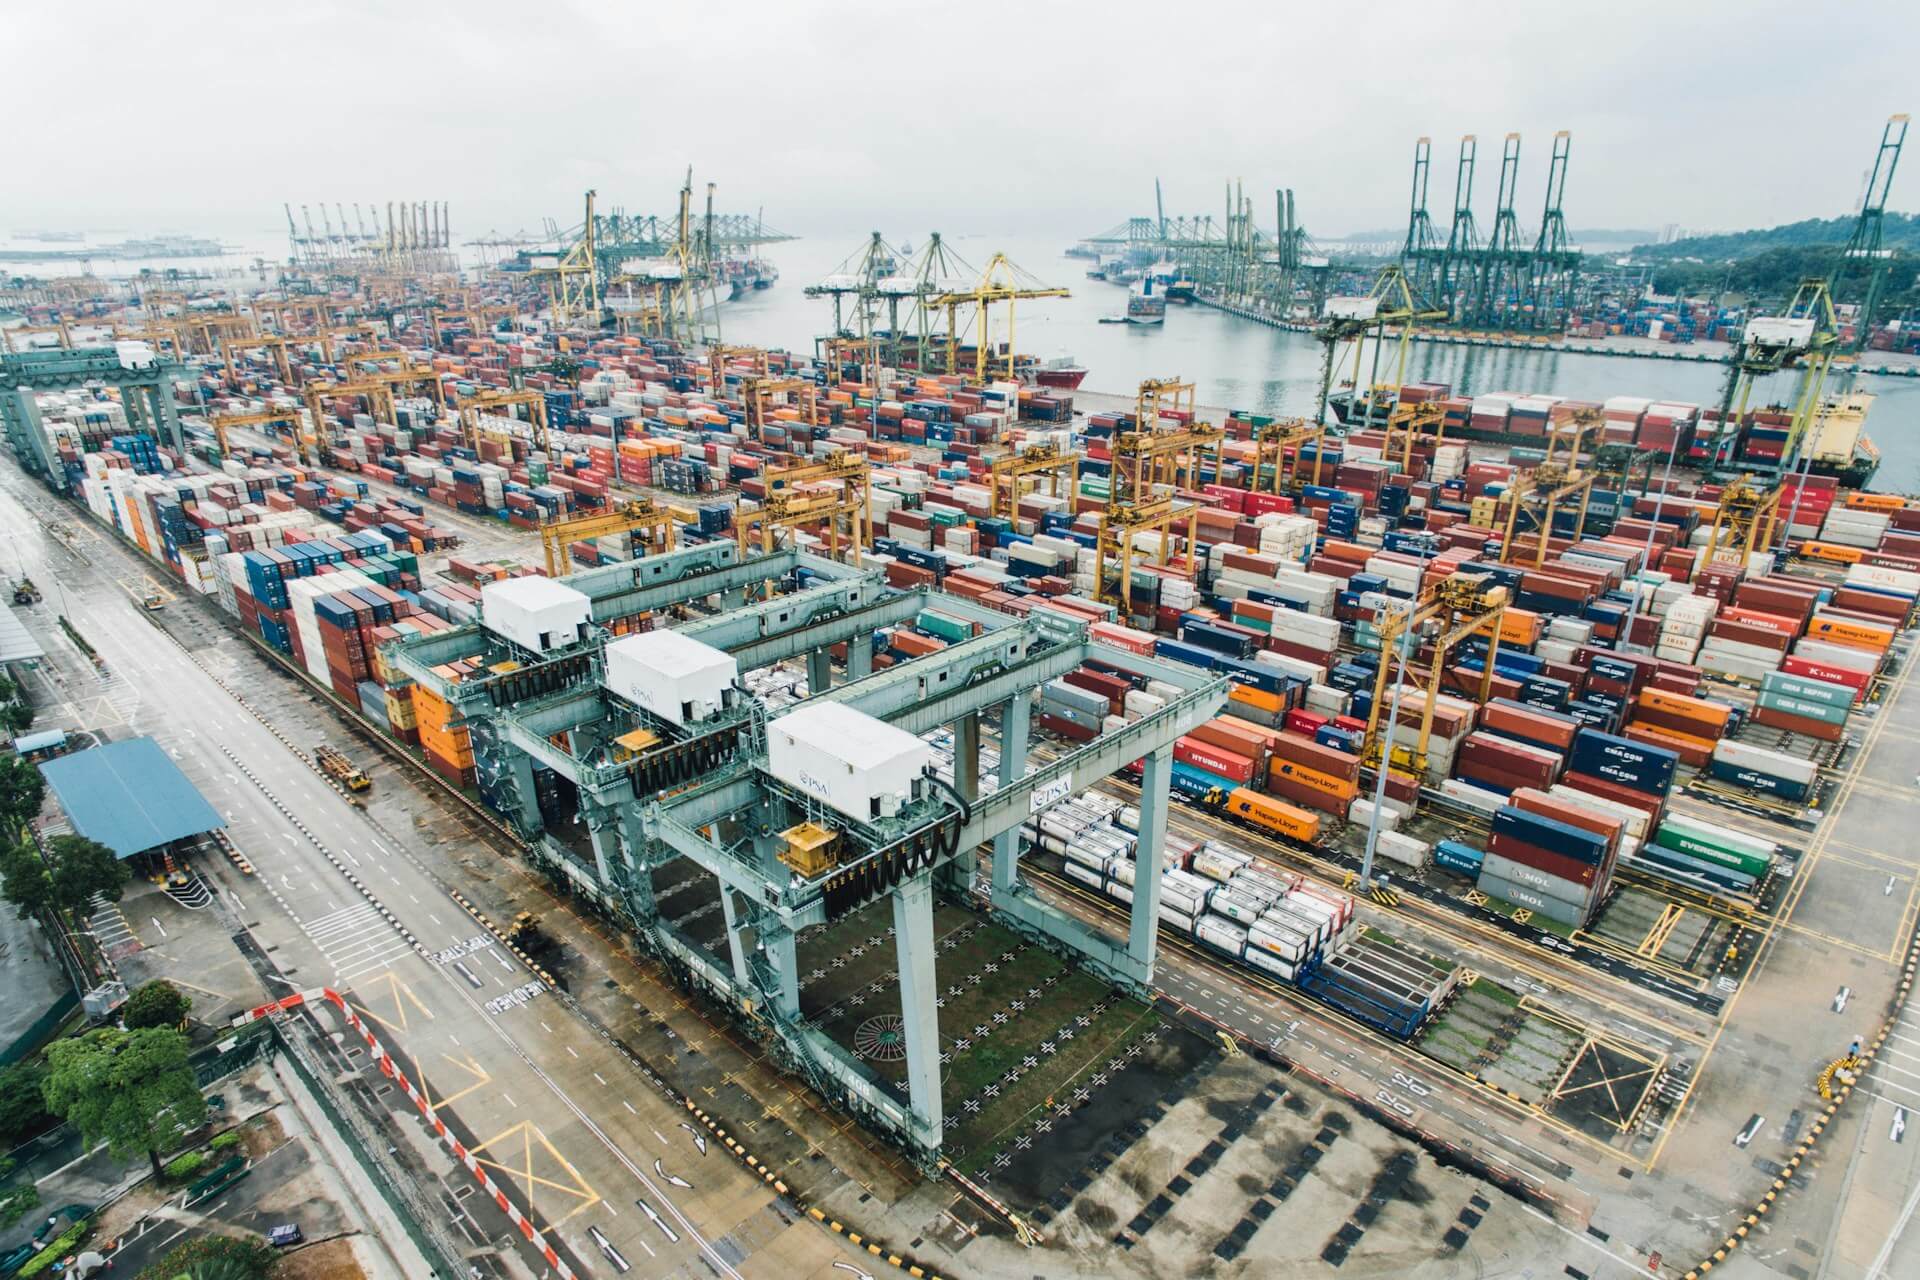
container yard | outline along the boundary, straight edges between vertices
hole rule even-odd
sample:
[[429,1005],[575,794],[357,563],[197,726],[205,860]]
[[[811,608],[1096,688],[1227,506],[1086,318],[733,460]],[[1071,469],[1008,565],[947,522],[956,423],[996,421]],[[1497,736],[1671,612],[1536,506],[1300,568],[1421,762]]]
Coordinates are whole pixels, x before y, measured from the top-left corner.
[[[1571,141],[1558,134],[1538,246],[1514,238],[1518,134],[1505,143],[1499,249],[1431,236],[1422,138],[1407,250],[1365,271],[1312,264],[1286,192],[1269,242],[1237,187],[1228,219],[1140,218],[1088,243],[1097,280],[1127,284],[1138,341],[1163,342],[1189,303],[1311,328],[1325,355],[1313,414],[1208,406],[1176,369],[1102,396],[1013,319],[1069,293],[997,252],[977,271],[936,234],[917,253],[879,234],[804,292],[825,330],[798,350],[722,340],[724,317],[780,283],[765,215],[723,213],[687,170],[674,213],[639,214],[587,190],[574,224],[482,241],[484,266],[465,262],[443,202],[294,217],[280,273],[25,290],[0,355],[1,500],[13,545],[17,762],[151,732],[231,825],[158,859],[149,879],[56,908],[48,933],[89,967],[78,1016],[103,1025],[150,975],[194,989],[203,1056],[262,1034],[415,1255],[355,1275],[759,1274],[955,1276],[1532,1272],[1697,1276],[1793,1212],[1791,1276],[1825,1264],[1819,1214],[1883,1173],[1912,1214],[1904,1130],[1920,1077],[1910,993],[1920,906],[1912,657],[1920,591],[1920,501],[1889,492],[1845,354],[1887,332],[1811,278],[1779,313],[1583,292],[1560,204]],[[1623,360],[1618,394],[1590,398],[1408,376],[1411,335],[1426,325],[1732,344],[1717,404],[1647,394]],[[65,814],[24,819],[37,858],[64,857]]]
[[[1700,421],[1677,406],[1511,401],[1496,431],[1437,386],[1403,388],[1407,412],[1361,429],[1160,407],[1166,386],[1143,387],[1134,412],[1078,413],[1064,392],[963,376],[858,372],[789,354],[503,328],[420,346],[392,333],[166,358],[134,344],[104,350],[123,387],[165,386],[166,404],[61,383],[78,353],[9,358],[35,412],[10,416],[16,457],[99,526],[369,732],[499,817],[534,867],[633,935],[693,992],[733,1004],[811,1089],[912,1153],[1002,1188],[1043,1186],[1030,1138],[1043,1101],[1097,1060],[1189,1072],[1209,1054],[1155,981],[1154,956],[1400,1053],[1475,1097],[1491,1090],[1535,1124],[1629,1160],[1643,1158],[1669,1108],[1674,1018],[1721,1019],[1891,687],[1919,586],[1920,510],[1810,471],[1783,485],[1597,472],[1609,444],[1681,446]],[[714,820],[745,802],[786,811],[756,843],[776,874],[751,893]]]

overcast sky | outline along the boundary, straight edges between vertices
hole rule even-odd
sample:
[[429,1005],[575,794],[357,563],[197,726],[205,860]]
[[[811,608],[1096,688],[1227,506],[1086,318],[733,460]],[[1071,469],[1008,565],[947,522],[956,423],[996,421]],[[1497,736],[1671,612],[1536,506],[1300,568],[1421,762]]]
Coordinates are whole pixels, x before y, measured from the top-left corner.
[[[448,199],[457,238],[578,220],[582,190],[597,187],[603,206],[669,213],[684,167],[719,185],[718,205],[803,235],[843,235],[870,227],[1086,235],[1152,209],[1154,176],[1166,183],[1169,214],[1220,211],[1225,180],[1243,179],[1266,226],[1275,186],[1294,186],[1301,221],[1318,236],[1405,225],[1412,147],[1421,134],[1435,139],[1431,208],[1445,225],[1460,134],[1481,138],[1475,209],[1484,226],[1492,208],[1501,136],[1521,132],[1520,220],[1537,224],[1552,133],[1570,129],[1574,145],[1565,201],[1572,227],[1732,228],[1849,211],[1887,114],[1920,107],[1920,20],[1914,0],[1812,6],[1768,0],[1569,3],[1317,5],[1099,2],[681,3],[301,0],[297,5],[96,0],[85,4],[12,4],[3,20],[9,128],[0,227],[81,226],[235,234],[283,228],[282,203]],[[1920,155],[1908,156],[1893,207],[1920,209]]]

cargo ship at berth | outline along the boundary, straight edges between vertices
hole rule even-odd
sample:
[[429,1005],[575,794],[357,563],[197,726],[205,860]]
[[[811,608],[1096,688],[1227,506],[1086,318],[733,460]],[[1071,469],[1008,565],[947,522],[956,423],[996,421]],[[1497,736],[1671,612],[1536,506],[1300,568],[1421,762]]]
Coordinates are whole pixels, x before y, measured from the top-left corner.
[[[1500,392],[1472,396],[1454,395],[1449,384],[1422,382],[1357,396],[1349,389],[1330,394],[1327,402],[1338,424],[1350,430],[1384,426],[1398,404],[1437,403],[1442,407],[1444,439],[1524,448],[1544,446],[1552,424],[1563,423],[1580,411],[1598,411],[1604,422],[1599,444],[1635,450],[1662,462],[1671,450],[1676,468],[1706,474],[1743,471],[1763,476],[1776,476],[1786,467],[1792,413],[1782,406],[1751,410],[1735,421],[1722,422],[1720,410],[1691,403],[1619,395],[1598,403],[1551,395]],[[1881,455],[1864,428],[1875,397],[1866,392],[1827,397],[1806,433],[1802,449],[1790,462],[1854,490],[1868,488],[1878,468]]]

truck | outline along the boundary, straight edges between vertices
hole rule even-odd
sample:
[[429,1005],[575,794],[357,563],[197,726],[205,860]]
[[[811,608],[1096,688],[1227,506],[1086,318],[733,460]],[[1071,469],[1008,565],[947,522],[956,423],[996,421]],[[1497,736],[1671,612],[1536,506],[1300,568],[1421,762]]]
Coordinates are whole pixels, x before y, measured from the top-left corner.
[[343,753],[330,745],[322,744],[315,748],[314,756],[317,764],[324,774],[349,791],[362,792],[370,788],[370,778]]

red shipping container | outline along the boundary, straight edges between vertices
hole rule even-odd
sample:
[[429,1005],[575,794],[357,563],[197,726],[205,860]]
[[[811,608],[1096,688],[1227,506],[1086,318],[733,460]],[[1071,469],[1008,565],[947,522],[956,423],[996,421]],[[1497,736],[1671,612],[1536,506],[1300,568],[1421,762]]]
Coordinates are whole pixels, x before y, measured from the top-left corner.
[[1255,761],[1249,757],[1225,750],[1187,735],[1175,741],[1174,759],[1243,784],[1249,783],[1254,777]]
[[1856,703],[1863,696],[1870,681],[1868,673],[1835,666],[1796,656],[1788,656],[1783,660],[1779,669],[1783,673],[1845,686],[1854,690]]
[[1284,727],[1292,732],[1310,737],[1317,733],[1319,729],[1330,722],[1328,717],[1320,713],[1301,708],[1287,711]]
[[1487,852],[1503,857],[1553,876],[1585,886],[1591,886],[1598,876],[1600,868],[1501,833],[1490,836]]
[[1665,797],[1644,792],[1596,776],[1569,771],[1561,780],[1564,785],[1609,800],[1613,800],[1646,813],[1656,822],[1664,809]]
[[1846,724],[1830,724],[1807,717],[1803,717],[1775,709],[1756,705],[1752,713],[1752,722],[1768,727],[1781,729],[1826,741],[1837,741],[1846,734]]
[[1192,729],[1188,737],[1257,762],[1268,751],[1268,741],[1276,735],[1272,731],[1249,725],[1245,721],[1217,719]]
[[1480,725],[1483,729],[1547,744],[1564,750],[1569,749],[1581,724],[1577,720],[1534,710],[1489,703],[1480,712]]
[[1285,760],[1333,777],[1348,781],[1357,779],[1361,763],[1359,757],[1315,742],[1296,733],[1286,732],[1276,735],[1270,746],[1271,754],[1277,759]]

